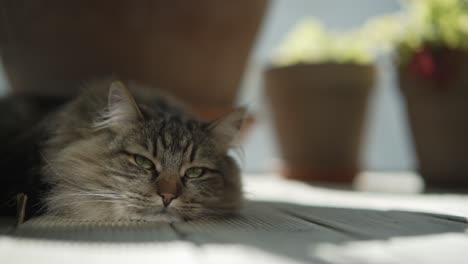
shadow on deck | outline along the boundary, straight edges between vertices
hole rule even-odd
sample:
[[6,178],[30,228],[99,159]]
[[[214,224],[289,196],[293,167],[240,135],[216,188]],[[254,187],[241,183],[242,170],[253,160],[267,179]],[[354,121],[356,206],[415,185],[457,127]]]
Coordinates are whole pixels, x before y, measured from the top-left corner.
[[131,242],[157,242],[184,241],[192,244],[196,247],[203,248],[213,245],[238,245],[257,249],[273,255],[301,262],[309,262],[328,263],[319,257],[314,255],[314,247],[325,244],[339,245],[348,242],[378,240],[386,240],[397,237],[415,237],[448,233],[464,233],[468,226],[466,219],[452,216],[402,211],[386,211],[359,209],[307,206],[288,203],[249,201],[240,215],[229,218],[215,218],[172,224],[148,223],[79,223],[72,220],[63,220],[44,217],[30,220],[17,228],[6,228],[0,229],[5,235],[27,238],[35,238],[87,242],[110,242],[114,243]]

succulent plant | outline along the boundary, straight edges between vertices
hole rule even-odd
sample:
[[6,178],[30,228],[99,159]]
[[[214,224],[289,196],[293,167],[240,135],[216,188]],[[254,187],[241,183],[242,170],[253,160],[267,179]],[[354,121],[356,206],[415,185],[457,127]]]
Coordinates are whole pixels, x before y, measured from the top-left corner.
[[362,27],[355,30],[347,31],[343,32],[328,30],[315,19],[309,18],[297,24],[293,30],[289,33],[283,42],[276,51],[272,60],[274,65],[279,66],[284,66],[301,63],[344,63],[367,64],[373,63],[378,53],[392,48],[392,44],[396,41],[397,32],[401,31],[402,27],[400,23],[400,14],[392,14],[369,19]]

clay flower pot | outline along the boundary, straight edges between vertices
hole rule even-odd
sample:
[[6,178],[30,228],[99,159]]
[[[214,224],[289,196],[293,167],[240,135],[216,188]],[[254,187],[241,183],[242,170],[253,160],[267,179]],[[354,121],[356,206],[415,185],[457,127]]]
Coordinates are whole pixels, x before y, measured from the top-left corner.
[[172,1],[154,0],[131,1],[123,0],[106,1],[80,0],[65,1],[57,0],[31,1],[15,1],[1,0],[0,5],[0,21],[0,49],[6,73],[15,94],[65,95],[73,94],[83,81],[109,75],[115,75],[121,78],[140,81],[168,90],[190,105],[200,115],[211,119],[231,110],[235,102],[246,62],[267,6],[267,0],[250,0],[228,1],[206,0],[194,1],[176,0]]
[[283,175],[287,178],[313,182],[351,183],[359,169],[359,161],[361,141],[368,99],[374,83],[375,74],[373,65],[363,66],[355,64],[327,64],[307,64],[276,68],[271,68],[265,72],[265,89],[270,101],[274,124],[284,165]]
[[408,64],[399,67],[399,84],[405,99],[408,117],[419,164],[419,171],[426,183],[426,187],[433,188],[468,189],[468,74],[468,52],[464,51],[444,49],[437,50],[425,47],[416,53]]

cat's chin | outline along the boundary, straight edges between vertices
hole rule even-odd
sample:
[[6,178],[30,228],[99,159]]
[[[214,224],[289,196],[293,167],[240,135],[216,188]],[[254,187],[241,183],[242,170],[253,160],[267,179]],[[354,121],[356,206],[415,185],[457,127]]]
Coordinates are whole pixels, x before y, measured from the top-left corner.
[[171,223],[176,222],[180,222],[185,221],[183,217],[175,213],[171,212],[162,212],[157,214],[151,215],[143,215],[129,218],[133,221],[156,222]]

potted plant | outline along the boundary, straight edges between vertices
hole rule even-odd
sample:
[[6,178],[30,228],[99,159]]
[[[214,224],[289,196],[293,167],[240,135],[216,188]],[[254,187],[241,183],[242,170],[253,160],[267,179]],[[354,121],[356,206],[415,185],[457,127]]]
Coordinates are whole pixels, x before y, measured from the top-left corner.
[[468,0],[434,0],[416,1],[407,1],[407,19],[404,32],[397,46],[397,63],[399,71],[399,83],[406,102],[408,116],[419,164],[419,170],[429,188],[461,188],[468,189],[468,43]]
[[351,183],[359,169],[359,157],[368,99],[373,87],[376,75],[372,47],[384,36],[375,28],[384,25],[380,20],[371,21],[362,29],[350,32],[329,32],[314,20],[308,20],[299,24],[288,36],[273,57],[272,64],[265,72],[265,87],[273,114],[273,120],[284,165],[283,175],[288,178],[314,182]]

